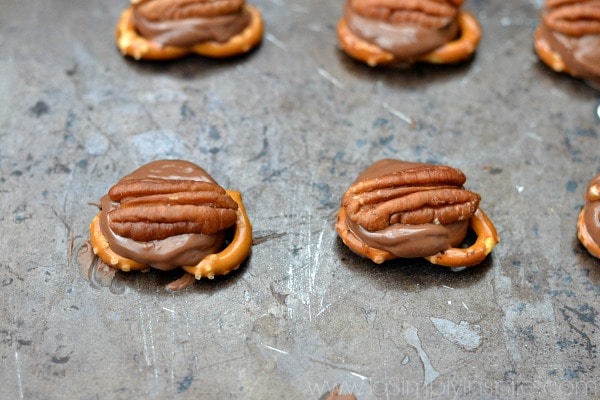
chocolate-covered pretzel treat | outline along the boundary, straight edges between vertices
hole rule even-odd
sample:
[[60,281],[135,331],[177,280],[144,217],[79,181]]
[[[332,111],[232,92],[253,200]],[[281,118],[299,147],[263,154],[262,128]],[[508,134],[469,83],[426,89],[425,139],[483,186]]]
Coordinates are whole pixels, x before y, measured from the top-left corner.
[[[435,264],[453,267],[466,267],[479,264],[498,242],[498,236],[492,223],[479,207],[480,195],[464,189],[465,176],[460,170],[451,167],[384,159],[374,164],[362,173],[343,195],[336,225],[336,229],[345,244],[358,254],[378,263],[397,258],[414,258],[423,257]],[[477,233],[477,239],[473,245],[467,248],[459,248],[466,238],[469,227]]]
[[597,174],[590,182],[584,196],[585,204],[579,215],[578,222],[578,237],[581,242],[589,252],[591,254],[600,259],[600,174]]
[[535,31],[534,40],[535,49],[541,60],[553,70],[566,73],[578,78],[600,85],[600,0],[546,0],[541,13],[540,23]]
[[137,59],[161,60],[178,58],[192,53],[215,58],[231,57],[247,52],[258,45],[262,39],[263,29],[262,17],[259,10],[241,0],[131,0],[131,5],[122,14],[116,29],[117,44],[122,53]]
[[149,163],[123,178],[101,198],[101,210],[90,223],[91,245],[94,254],[109,267],[125,271],[154,269],[165,270],[182,268],[187,272],[183,277],[167,286],[171,290],[183,289],[202,277],[212,278],[216,275],[224,275],[237,268],[248,256],[252,240],[251,225],[246,214],[239,192],[226,190],[219,186],[207,172],[193,163],[179,160],[163,160]]
[[347,54],[371,66],[382,65],[408,65],[418,62],[445,64],[456,63],[470,58],[476,49],[481,36],[481,29],[476,19],[469,13],[460,9],[464,0],[346,0],[344,14],[339,23],[337,31],[340,45]]

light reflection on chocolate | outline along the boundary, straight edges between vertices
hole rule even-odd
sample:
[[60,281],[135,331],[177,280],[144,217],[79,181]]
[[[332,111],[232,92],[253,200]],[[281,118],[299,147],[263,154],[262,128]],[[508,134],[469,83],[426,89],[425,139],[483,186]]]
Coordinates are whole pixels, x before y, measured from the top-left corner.
[[385,229],[375,232],[371,232],[359,226],[349,218],[347,220],[348,228],[359,238],[365,243],[371,247],[387,251],[399,258],[414,258],[430,256],[453,247],[460,246],[466,236],[469,224],[469,221],[461,221],[446,225],[428,224],[413,225],[401,224],[395,224]]
[[550,44],[551,48],[561,56],[563,61],[567,66],[572,75],[583,79],[587,79],[600,84],[600,35],[589,35],[578,37],[568,36],[558,32],[552,31],[542,24],[539,28],[543,38]]

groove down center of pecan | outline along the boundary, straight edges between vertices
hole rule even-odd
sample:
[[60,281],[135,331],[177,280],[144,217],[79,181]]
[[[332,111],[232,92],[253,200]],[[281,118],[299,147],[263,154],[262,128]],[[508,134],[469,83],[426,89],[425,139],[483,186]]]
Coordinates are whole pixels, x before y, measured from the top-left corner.
[[376,231],[384,229],[393,224],[408,224],[412,225],[432,223],[444,225],[459,221],[465,221],[471,218],[479,206],[480,195],[462,188],[466,178],[460,170],[446,166],[424,165],[398,171],[374,178],[354,183],[347,191],[342,199],[342,205],[346,210],[347,215],[355,222],[369,231]]
[[200,234],[211,235],[233,226],[236,222],[238,205],[226,192],[223,188],[213,183],[189,180],[149,179],[130,179],[118,183],[110,189],[108,195],[112,201],[118,203],[117,207],[108,213],[110,229],[120,236],[143,242],[165,239],[169,237],[184,234]]

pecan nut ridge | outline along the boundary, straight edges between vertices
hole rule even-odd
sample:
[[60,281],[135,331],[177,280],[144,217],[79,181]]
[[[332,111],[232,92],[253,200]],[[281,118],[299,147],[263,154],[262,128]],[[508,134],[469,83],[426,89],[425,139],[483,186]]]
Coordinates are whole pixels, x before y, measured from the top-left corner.
[[397,23],[406,23],[413,24],[433,29],[438,29],[443,27],[456,18],[460,5],[464,2],[461,0],[406,0],[402,1],[394,0],[351,0],[350,5],[356,12],[365,17],[396,24]]
[[348,189],[347,193],[351,194],[355,194],[387,188],[396,188],[402,186],[422,186],[443,185],[462,186],[466,181],[466,176],[458,169],[447,166],[424,165],[393,172],[376,178],[355,183]]
[[118,235],[142,242],[165,239],[172,236],[184,234],[201,234],[210,235],[224,230],[234,225],[237,219],[236,213],[238,205],[220,186],[206,182],[180,180],[156,179],[124,180],[113,186],[109,192],[110,199],[118,203],[117,207],[108,213],[110,228]]
[[430,223],[446,225],[458,221],[470,220],[479,206],[480,196],[473,192],[466,190],[462,186],[466,179],[462,172],[454,168],[443,166],[423,166],[396,172],[380,177],[356,183],[349,188],[342,200],[342,205],[346,210],[348,217],[368,231],[378,231],[396,223],[413,225]]
[[238,13],[244,8],[244,0],[150,0],[146,0],[131,4],[137,4],[136,11],[148,19],[154,21],[180,20],[190,18],[208,18]]
[[108,193],[112,201],[121,201],[129,197],[139,197],[160,194],[167,194],[181,192],[206,191],[211,191],[221,193],[226,193],[224,189],[219,186],[209,182],[204,181],[188,180],[160,179],[154,179],[149,178],[145,179],[126,179],[122,180],[110,188]]
[[596,0],[586,0],[582,1],[566,0],[549,0],[546,4],[546,9],[542,15],[544,23],[551,29],[569,36],[580,37],[586,35],[593,35],[600,34],[600,1]]

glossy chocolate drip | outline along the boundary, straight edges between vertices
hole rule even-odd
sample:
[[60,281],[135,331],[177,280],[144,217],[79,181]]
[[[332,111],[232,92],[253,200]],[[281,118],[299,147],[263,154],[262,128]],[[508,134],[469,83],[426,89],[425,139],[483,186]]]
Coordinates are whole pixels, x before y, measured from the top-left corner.
[[428,28],[414,23],[392,23],[363,16],[354,11],[347,1],[345,8],[345,18],[349,28],[353,33],[367,41],[375,44],[381,48],[394,54],[399,62],[411,62],[455,39],[459,34],[459,28],[456,20],[449,21],[447,25],[439,29]]
[[[351,232],[362,241],[371,247],[387,251],[397,257],[404,258],[410,258],[430,256],[450,248],[460,246],[466,237],[470,221],[459,221],[445,225],[429,223],[416,225],[394,224],[382,230],[371,232],[357,225],[351,218],[347,218],[346,222]],[[354,183],[372,179],[402,170],[416,167],[427,164],[408,162],[391,159],[382,159],[360,174]]]
[[456,222],[448,225],[426,224],[415,225],[395,224],[385,229],[374,232],[370,232],[354,223],[349,217],[346,222],[351,232],[369,246],[378,249],[384,250],[400,258],[413,258],[430,256],[453,247],[457,247],[463,242],[468,230],[469,222],[465,221]]
[[586,205],[584,213],[584,221],[587,230],[590,236],[594,241],[594,242],[600,246],[600,201],[594,201],[596,202],[591,202]]
[[[572,76],[592,81],[600,84],[600,34],[589,34],[578,36],[572,36],[553,30],[544,22],[545,18],[542,17],[539,29],[542,38],[549,44],[553,51],[559,54]],[[543,13],[549,12],[546,9]]]
[[164,46],[171,46],[186,47],[209,41],[214,41],[222,43],[244,30],[250,23],[251,16],[247,9],[243,8],[237,13],[213,17],[198,17],[168,20],[160,20],[154,21],[145,17],[135,8],[133,13],[134,25],[141,35],[154,42]]
[[591,180],[585,197],[586,203],[583,216],[586,228],[590,236],[594,241],[594,242],[600,246],[600,174]]
[[[140,242],[117,235],[109,228],[109,212],[118,207],[118,203],[112,202],[108,195],[104,195],[101,200],[100,229],[107,240],[111,249],[119,255],[162,270],[169,270],[186,265],[195,265],[208,255],[222,250],[226,233],[222,232],[212,235],[194,234],[188,234],[173,236],[165,239],[146,242]],[[193,163],[179,160],[163,160],[146,164],[131,174],[124,177],[121,181],[149,178],[158,179],[181,179],[201,181],[216,183],[208,173]]]

